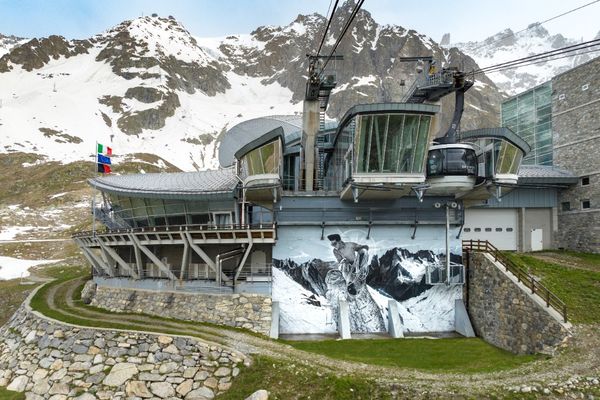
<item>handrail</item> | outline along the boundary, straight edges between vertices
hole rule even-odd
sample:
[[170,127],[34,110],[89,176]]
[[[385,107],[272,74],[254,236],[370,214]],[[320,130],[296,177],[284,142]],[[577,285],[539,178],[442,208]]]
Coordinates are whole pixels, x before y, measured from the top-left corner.
[[493,256],[495,260],[501,263],[507,271],[511,272],[516,278],[530,290],[532,294],[536,294],[544,300],[547,307],[551,307],[557,311],[563,317],[565,324],[567,321],[567,309],[566,305],[562,300],[543,285],[533,276],[527,272],[521,267],[516,264],[488,241],[476,240],[462,240],[463,253],[470,251],[486,252]]
[[[174,233],[184,231],[196,232],[197,231],[210,232],[259,230],[273,230],[277,228],[275,223],[260,223],[258,224],[225,224],[221,225],[209,224],[172,225],[167,225],[129,228],[109,229],[95,230],[96,235],[126,233]],[[72,238],[84,237],[89,236],[94,236],[94,231],[81,231],[72,235]]]

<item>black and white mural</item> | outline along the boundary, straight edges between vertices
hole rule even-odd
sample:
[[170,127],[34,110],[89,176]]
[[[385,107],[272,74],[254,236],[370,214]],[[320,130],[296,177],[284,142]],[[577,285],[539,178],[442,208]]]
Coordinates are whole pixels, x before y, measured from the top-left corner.
[[[367,240],[367,229],[326,229],[321,240],[322,230],[316,227],[279,227],[278,240],[273,252],[273,300],[280,302],[281,333],[337,333],[337,319],[339,300],[346,300],[349,306],[351,331],[357,333],[382,332],[387,330],[388,304],[390,298],[397,302],[400,316],[405,332],[420,333],[454,331],[454,301],[462,296],[462,285],[427,285],[426,280],[427,267],[435,270],[442,267],[445,250],[445,230],[442,226],[419,227],[415,239],[411,239],[412,227],[377,227],[372,229]],[[452,230],[451,263],[461,264],[460,240],[455,239],[457,232]]]

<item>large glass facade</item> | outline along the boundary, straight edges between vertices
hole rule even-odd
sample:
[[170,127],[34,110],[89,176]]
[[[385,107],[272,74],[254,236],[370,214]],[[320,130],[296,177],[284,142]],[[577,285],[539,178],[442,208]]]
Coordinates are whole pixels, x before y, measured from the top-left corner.
[[533,89],[513,97],[502,104],[502,126],[508,127],[529,144],[532,150],[523,160],[523,164],[553,165],[552,136],[552,117],[551,106],[552,102],[551,95],[552,91],[551,82],[548,82]]
[[263,145],[245,154],[241,159],[242,172],[244,176],[247,176],[263,174],[279,174],[279,170],[281,161],[281,143],[279,139]]
[[384,114],[382,115],[362,115],[357,117],[357,134],[354,140],[355,162],[356,166],[355,173],[423,173],[424,157],[428,144],[431,116],[427,115],[395,114]]
[[111,194],[106,197],[108,207],[102,207],[102,211],[119,224],[124,227],[172,226],[189,225],[218,225],[223,224],[226,217],[229,225],[233,222],[232,217],[235,206],[233,202],[221,201],[189,201],[170,199],[143,198],[119,196]]

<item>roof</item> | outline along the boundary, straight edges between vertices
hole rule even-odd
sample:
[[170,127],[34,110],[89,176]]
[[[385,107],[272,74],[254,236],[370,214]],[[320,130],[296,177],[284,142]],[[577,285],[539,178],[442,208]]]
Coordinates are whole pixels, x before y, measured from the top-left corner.
[[239,123],[227,131],[220,143],[219,150],[219,162],[222,167],[228,167],[234,164],[235,158],[235,153],[240,149],[248,144],[257,140],[265,134],[270,132],[279,127],[283,129],[285,143],[292,141],[302,132],[302,115],[280,115],[278,116],[269,116],[252,119]]
[[131,197],[158,198],[164,198],[190,200],[229,199],[234,197],[234,191],[239,181],[232,168],[225,169],[193,172],[169,173],[158,173],[123,175],[110,175],[89,180],[90,185],[99,190],[104,192]]
[[521,165],[518,173],[519,177],[518,184],[562,184],[567,185],[576,184],[578,181],[578,177],[574,175],[568,170],[554,166],[530,165]]
[[510,129],[506,127],[499,127],[495,128],[483,128],[466,131],[460,133],[460,140],[469,139],[479,139],[488,138],[506,140],[511,143],[522,151],[524,155],[528,154],[531,150],[530,145],[524,140]]

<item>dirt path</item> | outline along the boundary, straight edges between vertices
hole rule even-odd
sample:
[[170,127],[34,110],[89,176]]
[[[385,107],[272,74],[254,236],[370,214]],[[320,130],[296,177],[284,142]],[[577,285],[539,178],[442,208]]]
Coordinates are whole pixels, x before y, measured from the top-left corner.
[[[286,360],[325,372],[331,372],[339,375],[354,374],[376,380],[382,384],[413,393],[422,393],[426,389],[428,396],[439,397],[446,397],[458,388],[460,396],[480,396],[484,394],[505,392],[507,387],[534,386],[545,387],[563,383],[570,380],[575,376],[587,377],[600,375],[600,337],[597,333],[600,326],[578,326],[574,328],[574,336],[569,347],[551,359],[536,361],[508,371],[462,375],[463,374],[437,374],[399,368],[377,366],[331,359],[325,356],[302,351],[285,344],[244,333],[240,331],[173,321],[166,321],[138,314],[122,314],[116,313],[109,315],[78,304],[72,300],[74,292],[82,283],[83,279],[76,279],[55,286],[47,292],[47,304],[53,310],[67,316],[86,320],[92,325],[98,321],[123,324],[134,329],[147,331],[150,325],[158,333],[168,331],[176,331],[184,335],[196,336],[204,340],[226,346],[249,356],[259,354]],[[59,304],[67,304],[61,308]]]
[[600,272],[600,262],[597,266],[590,262],[584,262],[580,259],[572,255],[564,253],[546,252],[537,252],[535,253],[529,253],[528,255],[546,262],[563,266],[571,268],[587,270],[591,271]]

